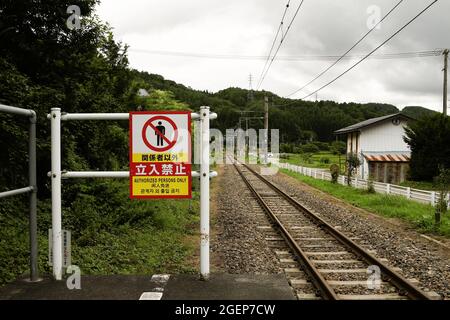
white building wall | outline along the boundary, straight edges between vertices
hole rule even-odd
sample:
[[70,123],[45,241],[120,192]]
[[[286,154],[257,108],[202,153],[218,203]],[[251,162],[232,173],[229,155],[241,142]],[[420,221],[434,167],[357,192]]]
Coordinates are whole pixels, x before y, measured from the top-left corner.
[[403,140],[403,136],[405,135],[404,128],[407,124],[407,121],[402,119],[399,125],[394,125],[390,118],[390,120],[365,128],[361,128],[360,143],[360,148],[361,152],[376,152],[403,151],[410,152],[410,148]]
[[369,168],[368,163],[361,154],[365,152],[378,152],[382,153],[395,152],[410,152],[409,145],[404,142],[403,137],[405,135],[404,128],[407,124],[407,120],[401,119],[399,126],[392,123],[392,119],[390,119],[381,123],[361,129],[359,143],[359,147],[362,163],[357,174],[359,178],[365,179],[369,179]]

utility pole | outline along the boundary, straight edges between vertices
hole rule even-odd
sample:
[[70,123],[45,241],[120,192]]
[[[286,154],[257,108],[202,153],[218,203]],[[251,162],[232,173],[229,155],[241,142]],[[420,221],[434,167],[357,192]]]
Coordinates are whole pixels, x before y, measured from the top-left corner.
[[264,125],[264,130],[265,128],[264,135],[264,140],[265,144],[264,157],[265,164],[267,164],[268,160],[268,139],[269,119],[269,101],[268,96],[265,96],[265,106]]
[[444,79],[443,98],[443,113],[446,117],[447,113],[447,92],[448,88],[447,86],[448,66],[448,58],[449,50],[447,49],[445,49],[443,53],[444,57]]
[[248,98],[248,102],[252,102],[253,101],[253,97],[252,80],[252,74],[249,74],[249,83]]

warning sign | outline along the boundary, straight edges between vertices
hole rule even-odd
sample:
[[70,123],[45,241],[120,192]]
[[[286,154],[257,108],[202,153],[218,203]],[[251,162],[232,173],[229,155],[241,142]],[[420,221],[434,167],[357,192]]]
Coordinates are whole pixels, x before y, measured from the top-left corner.
[[154,112],[130,112],[130,198],[191,198],[191,112],[170,111]]

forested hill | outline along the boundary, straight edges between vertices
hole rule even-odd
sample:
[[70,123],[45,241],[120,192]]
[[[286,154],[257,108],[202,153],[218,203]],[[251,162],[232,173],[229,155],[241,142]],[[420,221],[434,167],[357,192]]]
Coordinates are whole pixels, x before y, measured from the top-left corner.
[[[157,89],[173,93],[175,99],[186,103],[193,108],[202,105],[210,105],[219,116],[214,125],[220,129],[234,128],[238,126],[240,111],[264,111],[264,95],[270,96],[270,127],[280,129],[282,142],[302,143],[311,139],[325,141],[334,140],[333,131],[347,125],[373,117],[399,112],[395,106],[384,104],[365,104],[347,103],[341,104],[330,101],[311,102],[307,101],[294,101],[281,98],[270,92],[252,92],[253,100],[249,99],[249,90],[238,88],[228,88],[215,93],[195,90],[165,79],[161,76],[143,72],[133,71],[133,77],[141,79],[141,85],[150,91]],[[252,120],[249,126],[257,129],[263,126],[263,120]]]
[[[248,90],[239,88],[230,88],[222,90],[216,93],[194,90],[185,86],[169,80],[166,80],[161,76],[133,70],[133,75],[135,79],[139,78],[143,87],[151,91],[157,89],[173,93],[175,99],[186,103],[193,108],[202,105],[210,105],[219,115],[219,119],[215,122],[215,126],[222,130],[237,127],[241,111],[264,111],[264,95],[270,96],[270,127],[281,129],[281,136],[282,142],[302,143],[311,140],[330,141],[335,139],[333,131],[351,124],[371,118],[399,112],[398,108],[390,104],[372,103],[365,104],[351,103],[338,103],[331,101],[319,101],[315,102],[309,101],[283,99],[270,92],[252,92],[253,99],[250,99]],[[414,118],[421,117],[434,111],[420,107],[405,107],[402,112]],[[263,124],[262,120],[252,120],[250,124],[253,128],[262,128]]]
[[430,116],[437,114],[438,112],[422,107],[418,106],[408,106],[402,109],[402,113],[407,115],[413,118],[418,119],[423,117]]

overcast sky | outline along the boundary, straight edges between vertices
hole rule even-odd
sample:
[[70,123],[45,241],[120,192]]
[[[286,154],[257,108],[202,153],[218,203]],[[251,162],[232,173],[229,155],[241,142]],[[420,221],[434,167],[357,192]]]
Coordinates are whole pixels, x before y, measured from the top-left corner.
[[[195,89],[216,91],[230,87],[249,88],[249,74],[253,75],[253,88],[257,86],[264,64],[264,60],[250,59],[227,59],[187,57],[164,54],[152,54],[146,51],[164,51],[212,55],[267,56],[288,0],[129,0],[125,1],[103,0],[96,13],[113,27],[116,39],[130,45],[129,58],[132,68],[158,74]],[[382,102],[394,104],[400,108],[409,105],[421,105],[434,110],[442,110],[443,56],[404,59],[371,59],[365,61],[338,81],[318,93],[319,99],[328,99],[343,102]],[[369,30],[367,25],[372,16],[368,12],[369,7],[376,5],[381,9],[382,17],[400,0],[305,0],[278,54],[280,57],[336,55],[341,55]],[[440,0],[408,27],[377,52],[383,54],[431,50],[450,47],[450,0]],[[286,96],[301,87],[334,61],[295,61],[275,60],[261,87],[282,96]],[[429,4],[433,0],[406,0],[384,21],[379,29],[375,31],[349,54],[356,55],[366,54],[386,39]],[[293,98],[300,98],[319,88],[358,60],[345,60]],[[292,0],[284,24],[286,28],[301,0]]]

